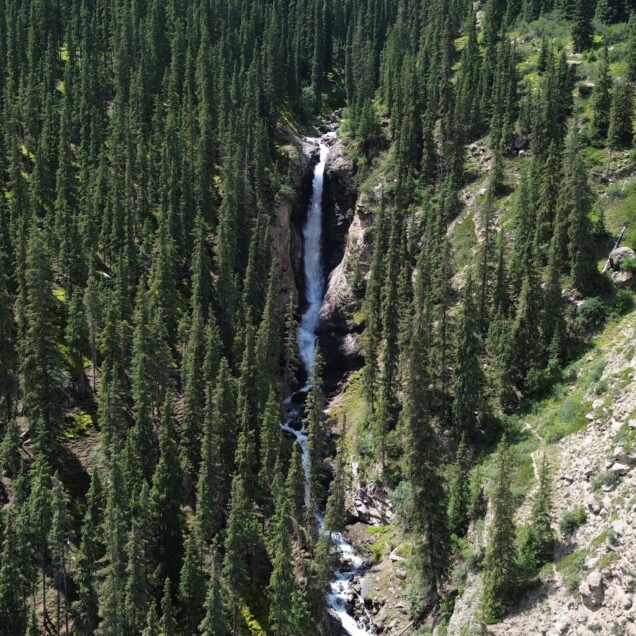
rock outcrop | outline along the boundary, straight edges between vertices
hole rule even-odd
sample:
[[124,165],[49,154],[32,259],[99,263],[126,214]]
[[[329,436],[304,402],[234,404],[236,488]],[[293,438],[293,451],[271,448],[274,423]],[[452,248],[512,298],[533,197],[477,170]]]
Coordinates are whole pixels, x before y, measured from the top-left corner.
[[636,265],[636,254],[633,249],[626,247],[620,247],[615,249],[610,253],[609,260],[609,264],[612,271],[611,278],[615,285],[620,286],[626,286],[630,284],[633,278],[633,271]]
[[356,298],[351,282],[353,273],[352,268],[359,255],[352,256],[352,250],[361,232],[360,221],[354,212],[356,200],[356,190],[353,180],[355,168],[347,153],[348,140],[334,137],[326,167],[323,206],[323,248],[326,272],[328,279],[319,330],[319,339],[328,372],[324,379],[326,389],[329,394],[334,392],[346,374],[361,367],[362,362],[361,349],[358,336],[362,327],[351,318]]

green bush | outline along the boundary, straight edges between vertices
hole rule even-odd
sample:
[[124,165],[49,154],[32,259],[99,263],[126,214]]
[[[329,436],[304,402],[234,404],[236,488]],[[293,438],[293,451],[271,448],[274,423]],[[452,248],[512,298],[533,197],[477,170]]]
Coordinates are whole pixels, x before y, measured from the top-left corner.
[[595,331],[601,327],[607,318],[607,308],[600,298],[594,297],[586,300],[579,306],[574,323],[577,331],[583,335],[590,335]]
[[565,536],[573,534],[578,528],[586,522],[586,514],[585,509],[581,504],[574,509],[565,511],[561,515],[559,525],[560,533]]
[[604,487],[613,487],[619,482],[620,478],[616,473],[610,471],[606,471],[599,474],[593,478],[592,483],[592,489],[595,491],[599,491]]

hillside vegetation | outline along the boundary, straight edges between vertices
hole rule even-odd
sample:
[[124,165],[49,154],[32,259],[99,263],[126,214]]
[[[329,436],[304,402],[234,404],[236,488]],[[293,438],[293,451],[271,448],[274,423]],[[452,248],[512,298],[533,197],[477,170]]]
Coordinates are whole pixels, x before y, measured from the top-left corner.
[[[341,531],[369,561],[344,612],[367,633],[632,633],[635,628],[634,437],[636,415],[633,282],[636,240],[636,177],[633,148],[636,17],[633,0],[185,0],[5,0],[0,10],[0,636],[41,634],[183,636],[343,634],[327,593],[343,558],[334,547]],[[317,350],[307,390],[296,339],[298,317],[305,309],[300,233],[315,156],[299,136],[326,130],[332,156],[327,167],[324,229],[343,233],[344,257],[329,280],[320,333],[342,336],[346,351]],[[308,438],[304,450],[280,424],[291,413]],[[325,264],[334,261],[336,236],[324,237]]]

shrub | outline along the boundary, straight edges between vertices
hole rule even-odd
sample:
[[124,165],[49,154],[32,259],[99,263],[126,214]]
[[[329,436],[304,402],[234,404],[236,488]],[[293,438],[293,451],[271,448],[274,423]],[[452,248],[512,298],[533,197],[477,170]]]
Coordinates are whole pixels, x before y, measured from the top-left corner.
[[561,534],[565,536],[573,534],[578,528],[586,522],[586,514],[585,509],[581,504],[575,508],[571,510],[564,511],[560,518],[559,527]]
[[593,478],[592,483],[592,489],[595,491],[601,490],[604,486],[611,488],[615,486],[619,482],[620,478],[616,473],[610,471],[606,471],[599,474]]
[[586,300],[579,306],[575,320],[575,326],[577,330],[584,335],[590,335],[603,325],[607,317],[607,307],[599,298],[594,297]]

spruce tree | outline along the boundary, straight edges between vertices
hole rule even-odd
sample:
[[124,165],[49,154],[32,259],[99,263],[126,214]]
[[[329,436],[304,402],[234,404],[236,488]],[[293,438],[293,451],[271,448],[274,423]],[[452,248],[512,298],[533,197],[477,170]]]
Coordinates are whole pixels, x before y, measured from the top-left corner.
[[27,305],[25,309],[25,325],[24,340],[20,345],[20,387],[26,413],[28,417],[32,433],[41,451],[50,455],[55,450],[62,423],[62,413],[64,402],[65,375],[57,345],[57,336],[52,318],[53,310],[53,275],[44,238],[41,230],[33,229],[28,243],[25,280],[27,299]]
[[160,633],[157,614],[154,602],[153,601],[150,605],[146,619],[145,627],[142,633],[142,636],[159,636]]
[[230,633],[227,618],[222,586],[218,571],[218,565],[216,562],[216,555],[213,555],[211,576],[208,585],[204,611],[205,609],[205,616],[199,627],[202,636],[226,636]]
[[610,121],[610,113],[612,101],[611,93],[613,84],[610,71],[609,54],[607,46],[604,46],[601,59],[601,64],[598,79],[594,87],[593,100],[594,109],[592,123],[592,135],[595,141],[599,143],[604,144],[607,138]]
[[466,532],[468,524],[468,517],[470,501],[470,463],[469,450],[463,437],[457,449],[455,462],[452,469],[452,475],[449,487],[449,509],[448,513],[449,521],[449,527],[456,535],[461,536]]
[[10,511],[4,523],[4,535],[0,563],[0,633],[4,636],[11,636],[24,633],[26,626],[26,609],[25,602],[27,590],[23,586],[23,579],[19,563],[20,556],[17,547],[16,527],[14,513]]
[[591,22],[593,15],[593,3],[589,0],[574,0],[574,6],[572,32],[573,43],[575,52],[582,52],[588,49],[592,45],[593,29]]
[[633,84],[626,82],[615,84],[613,92],[608,133],[608,145],[614,149],[623,149],[631,146],[633,134]]
[[564,160],[563,181],[559,195],[559,210],[563,223],[568,227],[567,236],[569,263],[569,268],[575,287],[583,292],[590,291],[593,287],[595,282],[594,278],[597,272],[594,257],[591,223],[588,215],[591,208],[593,195],[589,184],[586,170],[577,136],[576,123],[572,126],[567,142]]
[[481,367],[480,358],[482,347],[479,330],[478,311],[475,303],[472,279],[469,275],[464,292],[464,297],[456,327],[457,338],[456,363],[454,369],[454,379],[453,386],[454,398],[452,412],[454,432],[457,438],[473,436],[478,430],[483,415],[484,403],[483,393],[484,381],[484,375]]
[[181,474],[177,449],[174,434],[171,398],[168,393],[164,402],[159,443],[160,449],[160,458],[153,476],[151,494],[151,513],[154,535],[155,560],[160,564],[162,573],[176,585],[178,581],[181,567],[183,521],[181,507]]
[[552,491],[551,476],[547,458],[544,452],[539,471],[537,489],[533,501],[530,516],[528,522],[528,529],[520,552],[538,568],[552,559],[554,549],[555,537],[552,525]]
[[0,445],[0,470],[4,474],[14,477],[16,476],[21,464],[21,458],[19,449],[20,445],[20,433],[16,420],[10,420],[7,425],[4,436]]
[[67,497],[59,478],[56,474],[52,481],[51,504],[52,511],[51,524],[48,535],[49,549],[50,550],[54,584],[56,589],[56,628],[58,632],[62,629],[62,592],[64,595],[64,611],[66,631],[68,631],[69,615],[67,580],[67,556],[66,552],[71,538],[71,519],[69,514]]
[[493,517],[489,531],[482,578],[483,586],[480,604],[483,619],[488,623],[497,621],[505,616],[508,606],[514,595],[518,580],[517,573],[515,539],[516,531],[514,519],[514,503],[510,485],[511,469],[511,461],[507,441],[504,435],[499,445],[497,453],[497,466],[492,497]]
[[166,578],[164,583],[163,594],[161,605],[162,616],[159,624],[161,636],[177,636],[177,627],[172,599],[170,579]]
[[439,599],[441,586],[447,575],[450,562],[450,538],[447,513],[447,502],[441,474],[441,451],[431,422],[429,393],[426,389],[430,380],[427,358],[427,351],[430,341],[429,313],[423,287],[418,284],[414,302],[415,310],[414,327],[409,345],[405,394],[405,424],[408,478],[412,488],[412,525],[416,536],[415,551],[421,594],[425,602]]
[[[0,422],[8,423],[13,415],[16,396],[16,352],[15,347],[16,327],[11,310],[12,306],[7,287],[7,276],[5,270],[5,256],[0,243]],[[0,206],[0,214],[4,210]]]
[[92,476],[87,498],[87,505],[82,525],[80,552],[77,563],[77,571],[78,599],[75,605],[75,609],[77,617],[76,626],[79,636],[91,636],[97,628],[98,620],[97,562],[102,555],[103,551],[99,536],[103,515],[103,494],[101,480],[97,471]]
[[294,577],[291,546],[291,531],[289,519],[289,501],[285,498],[280,498],[276,518],[276,525],[273,538],[274,550],[272,562],[273,568],[268,587],[270,601],[269,606],[269,626],[271,631],[282,636],[292,636],[305,633],[307,626],[302,624],[298,624],[293,605],[290,601],[298,590]]
[[181,633],[186,634],[196,634],[199,625],[203,619],[204,604],[206,593],[205,579],[202,568],[202,557],[197,540],[194,533],[190,533],[186,542],[185,553],[180,578],[178,598],[180,607],[179,622]]

